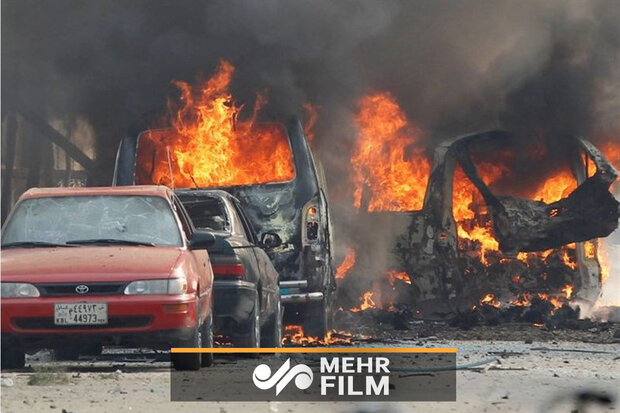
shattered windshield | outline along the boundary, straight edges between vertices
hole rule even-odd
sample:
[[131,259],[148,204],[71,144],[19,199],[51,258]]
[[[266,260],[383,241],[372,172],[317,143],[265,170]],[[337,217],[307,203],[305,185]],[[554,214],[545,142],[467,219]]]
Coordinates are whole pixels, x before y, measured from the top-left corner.
[[151,196],[104,196],[81,196],[49,197],[28,199],[20,203],[2,234],[2,245],[28,243],[32,245],[45,243],[54,244],[65,244],[70,243],[86,245],[124,244],[163,246],[183,246],[177,222],[167,201],[161,197]]
[[241,186],[290,181],[295,178],[295,168],[293,156],[286,130],[279,124],[259,124],[248,130],[236,129],[234,133],[222,134],[212,131],[206,132],[194,131],[189,134],[184,134],[168,129],[147,131],[140,135],[136,158],[135,183],[139,185],[148,184],[164,185],[175,188],[203,188]]
[[199,229],[206,229],[216,231],[230,231],[230,221],[228,218],[225,207],[222,201],[216,198],[209,198],[196,201],[182,201],[184,206],[188,213],[195,227]]

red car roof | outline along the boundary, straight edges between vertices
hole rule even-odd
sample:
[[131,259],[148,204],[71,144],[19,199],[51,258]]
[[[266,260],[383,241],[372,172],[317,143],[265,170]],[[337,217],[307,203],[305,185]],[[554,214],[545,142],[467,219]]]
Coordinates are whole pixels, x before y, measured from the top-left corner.
[[32,188],[26,191],[20,198],[20,200],[25,199],[47,197],[78,196],[115,195],[159,196],[169,198],[172,191],[167,186],[148,185],[138,185],[136,186],[95,187],[58,187]]

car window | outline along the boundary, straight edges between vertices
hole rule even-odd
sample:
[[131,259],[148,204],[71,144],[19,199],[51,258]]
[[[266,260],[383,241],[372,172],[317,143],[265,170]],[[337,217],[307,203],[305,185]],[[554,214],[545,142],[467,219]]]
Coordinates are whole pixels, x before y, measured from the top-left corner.
[[183,207],[180,201],[175,197],[173,197],[173,205],[181,222],[183,230],[187,238],[190,239],[193,231],[192,232],[191,222],[189,218],[187,217],[186,212]]
[[182,241],[176,218],[167,200],[157,196],[138,196],[103,195],[99,196],[75,196],[47,197],[27,199],[20,203],[7,224],[2,235],[2,244],[18,242],[45,242],[62,244],[72,240],[91,240],[110,239],[154,244],[158,246],[182,246]]
[[202,229],[206,229],[216,231],[223,231],[230,232],[231,230],[230,220],[226,211],[225,205],[223,203],[220,199],[214,197],[193,201],[185,201],[183,204],[192,221],[195,228]]
[[[289,137],[284,126],[278,123],[258,123],[253,125],[251,130],[236,129],[235,133],[213,136],[207,127],[203,133],[184,135],[172,129],[148,130],[139,135],[137,146],[135,180],[135,184],[157,184],[180,188],[200,187],[204,188],[262,184],[267,183],[292,181],[295,177],[295,164]],[[220,147],[229,149],[242,147],[242,150],[225,150],[215,151]]]
[[256,244],[257,242],[257,238],[254,230],[251,224],[246,217],[242,207],[240,205],[236,200],[232,202],[234,207],[246,233],[246,237],[251,243]]

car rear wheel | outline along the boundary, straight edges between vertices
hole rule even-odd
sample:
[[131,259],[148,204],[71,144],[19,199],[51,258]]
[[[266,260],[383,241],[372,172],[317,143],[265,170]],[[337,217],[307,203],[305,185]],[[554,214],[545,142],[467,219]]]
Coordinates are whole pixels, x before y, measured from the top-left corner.
[[[199,370],[201,366],[202,360],[200,353],[172,353],[171,358],[172,364],[175,370],[188,370],[192,371]],[[183,348],[197,348],[201,347],[202,341],[202,326],[197,326],[192,335],[192,337],[188,340],[181,341],[177,346]]]
[[304,314],[303,325],[304,333],[308,336],[318,337],[321,339],[326,336],[327,332],[331,331],[333,318],[332,303],[332,297],[329,293],[324,299],[319,302],[309,303],[307,305],[303,310]]
[[270,316],[261,333],[261,345],[264,347],[269,347],[269,348],[282,346],[282,332],[283,328],[282,325],[283,315],[282,306],[279,297],[277,302],[276,309],[271,316]]
[[1,354],[1,369],[22,369],[25,365],[25,353],[18,350],[12,349],[4,349],[3,347]]
[[233,335],[233,343],[236,347],[247,348],[258,348],[261,342],[260,316],[260,305],[258,296],[258,292],[254,301],[254,307],[248,319],[245,324],[245,329],[237,335]]
[[[213,317],[211,313],[203,325],[201,337],[202,341],[202,348],[214,348],[213,323]],[[214,361],[214,353],[201,353],[201,367],[209,367],[213,365]]]

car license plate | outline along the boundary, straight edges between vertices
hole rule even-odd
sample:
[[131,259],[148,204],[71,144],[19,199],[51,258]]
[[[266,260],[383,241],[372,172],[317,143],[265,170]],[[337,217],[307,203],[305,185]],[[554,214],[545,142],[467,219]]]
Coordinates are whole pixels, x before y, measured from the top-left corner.
[[55,325],[94,325],[107,324],[108,318],[107,303],[95,303],[85,302],[82,303],[55,304],[54,319]]

